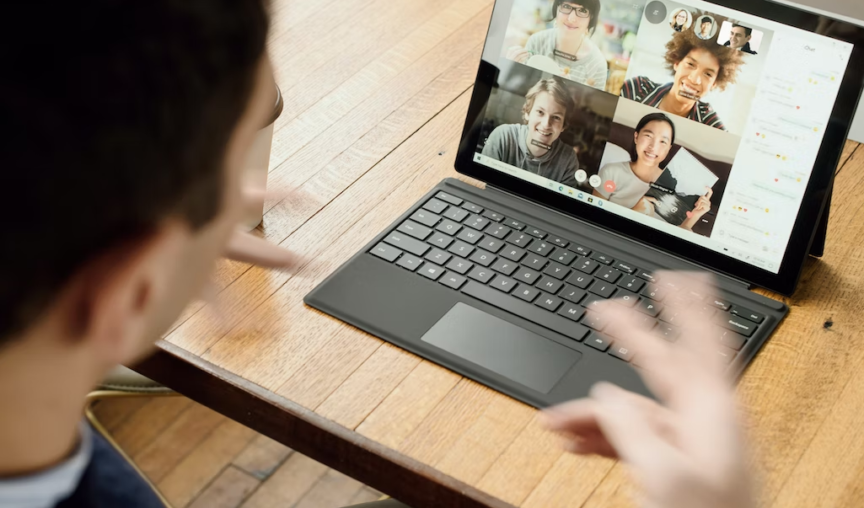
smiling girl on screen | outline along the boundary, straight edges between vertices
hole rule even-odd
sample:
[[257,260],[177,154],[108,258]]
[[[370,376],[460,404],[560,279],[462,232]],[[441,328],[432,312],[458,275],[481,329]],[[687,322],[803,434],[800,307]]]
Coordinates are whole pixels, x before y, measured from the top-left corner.
[[[662,113],[653,113],[642,118],[635,129],[634,136],[634,144],[630,152],[631,162],[610,163],[601,168],[598,174],[601,184],[593,190],[594,195],[607,199],[613,203],[659,218],[654,213],[655,199],[645,196],[651,186],[663,174],[664,168],[659,165],[666,159],[675,141],[675,126],[669,117]],[[694,208],[680,227],[689,230],[710,210],[710,200],[712,192],[709,187],[705,196],[700,196]]]
[[[510,48],[506,53],[506,57],[517,62],[534,66],[533,57],[546,57],[561,69],[555,73],[573,81],[602,90],[606,87],[608,64],[602,52],[590,39],[596,28],[601,7],[598,0],[581,0],[577,1],[555,0],[552,9],[554,27],[533,34],[528,40],[524,48],[518,46]],[[543,67],[544,72],[551,70]]]
[[702,99],[713,90],[725,90],[728,85],[735,83],[743,61],[741,53],[719,44],[713,40],[703,40],[697,37],[693,30],[686,30],[674,34],[666,47],[667,51],[665,57],[666,67],[674,77],[672,82],[661,85],[644,76],[635,77],[625,82],[621,92],[621,96],[659,109],[667,113],[689,119],[722,130],[727,129],[713,108]]
[[576,188],[575,172],[578,168],[578,161],[574,148],[559,139],[576,107],[573,99],[566,87],[556,77],[539,81],[528,91],[522,110],[524,123],[500,125],[492,131],[482,150],[482,154],[510,165],[540,176]]

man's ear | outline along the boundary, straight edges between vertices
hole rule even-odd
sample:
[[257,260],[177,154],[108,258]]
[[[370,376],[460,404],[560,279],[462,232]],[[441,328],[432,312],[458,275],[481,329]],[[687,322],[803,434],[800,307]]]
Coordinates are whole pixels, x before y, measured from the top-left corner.
[[96,360],[107,365],[119,364],[138,354],[146,341],[153,338],[144,336],[151,330],[154,317],[158,312],[158,302],[164,298],[168,290],[170,281],[175,276],[183,245],[188,236],[188,229],[175,222],[167,222],[150,232],[142,234],[113,247],[87,264],[73,280],[71,292],[73,315],[68,316],[77,340],[87,341],[97,355]]

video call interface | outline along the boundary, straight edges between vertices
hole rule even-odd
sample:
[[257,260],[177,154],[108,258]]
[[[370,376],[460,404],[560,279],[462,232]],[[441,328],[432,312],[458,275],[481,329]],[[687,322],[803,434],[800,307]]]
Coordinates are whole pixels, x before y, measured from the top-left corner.
[[498,84],[489,98],[474,161],[708,248],[774,273],[778,273],[853,46],[711,4],[636,0],[499,0],[496,9],[509,9],[507,29],[497,54]]

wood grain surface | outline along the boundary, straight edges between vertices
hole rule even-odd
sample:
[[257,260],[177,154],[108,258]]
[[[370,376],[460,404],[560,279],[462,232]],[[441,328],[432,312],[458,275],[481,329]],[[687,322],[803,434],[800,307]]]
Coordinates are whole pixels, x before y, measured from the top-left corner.
[[[480,184],[455,174],[453,163],[492,6],[491,0],[342,0],[337,7],[348,23],[338,23],[314,0],[275,1],[270,50],[286,106],[274,133],[269,186],[291,194],[279,202],[268,202],[259,235],[303,255],[305,262],[295,273],[274,272],[231,262],[221,263],[215,277],[219,295],[216,303],[192,305],[140,370],[202,403],[322,463],[419,508],[447,506],[602,507],[631,506],[634,489],[623,466],[609,460],[564,455],[557,437],[538,428],[535,410],[305,306],[301,298],[445,176]],[[864,326],[861,290],[864,286],[864,252],[859,247],[864,231],[864,150],[848,142],[839,165],[824,259],[808,261],[797,293],[790,299],[762,292],[790,304],[791,313],[741,379],[739,389],[751,439],[754,466],[760,471],[764,507],[858,506],[864,493]],[[224,423],[210,438],[226,440],[224,453],[234,453],[229,437],[247,445],[252,436]],[[359,484],[335,475],[320,496],[349,492]],[[158,477],[161,465],[154,450],[134,451]],[[291,498],[290,467],[280,492],[257,491],[255,495]],[[164,401],[159,409],[168,415],[185,409]],[[189,443],[156,443],[163,454]],[[162,472],[161,483],[170,490],[172,479]],[[199,424],[205,428],[213,419],[202,413]]]

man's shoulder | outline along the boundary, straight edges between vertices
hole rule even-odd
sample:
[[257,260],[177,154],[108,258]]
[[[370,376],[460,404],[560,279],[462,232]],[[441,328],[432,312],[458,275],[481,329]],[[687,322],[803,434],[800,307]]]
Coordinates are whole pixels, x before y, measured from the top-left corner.
[[637,76],[625,81],[621,94],[624,98],[639,100],[648,95],[649,95],[660,86],[645,76]]

